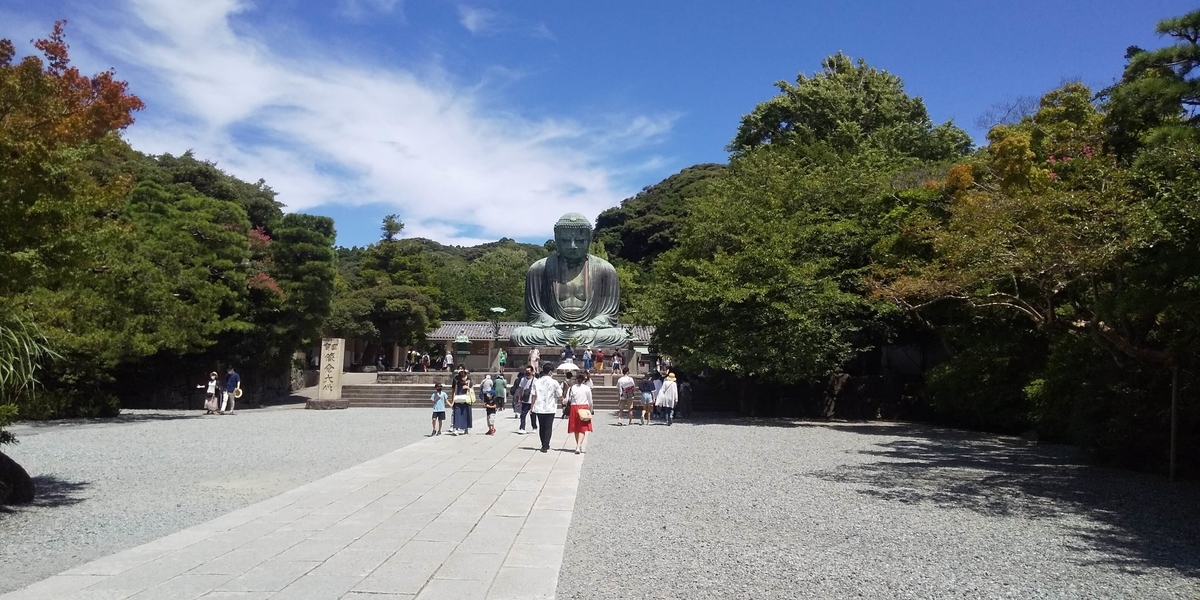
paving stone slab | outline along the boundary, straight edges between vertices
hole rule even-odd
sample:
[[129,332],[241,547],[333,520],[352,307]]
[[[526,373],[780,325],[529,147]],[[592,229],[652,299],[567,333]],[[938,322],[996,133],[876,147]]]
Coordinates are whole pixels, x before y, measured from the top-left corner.
[[553,597],[583,457],[562,451],[543,454],[530,450],[527,436],[514,435],[515,421],[501,421],[499,435],[440,436],[426,440],[158,540],[86,564],[3,596],[1,600],[94,600],[220,598],[420,600]]

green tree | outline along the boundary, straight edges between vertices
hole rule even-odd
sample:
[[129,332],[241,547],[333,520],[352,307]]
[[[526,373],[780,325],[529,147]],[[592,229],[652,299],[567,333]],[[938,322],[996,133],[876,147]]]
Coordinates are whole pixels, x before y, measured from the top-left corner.
[[781,94],[760,104],[744,118],[728,149],[736,155],[767,144],[794,144],[816,152],[849,153],[868,147],[883,148],[922,160],[946,160],[964,155],[972,146],[969,136],[951,122],[934,126],[921,99],[907,95],[899,77],[869,66],[861,59],[855,61],[841,53],[822,60],[822,70],[810,77],[799,73],[795,86],[782,80],[776,84]]
[[1172,140],[1195,139],[1200,123],[1200,79],[1193,75],[1200,64],[1200,9],[1181,16],[1161,21],[1157,24],[1157,32],[1179,42],[1150,52],[1134,46],[1129,48],[1126,55],[1128,62],[1120,82],[1104,92],[1108,99],[1106,120],[1110,145],[1120,157],[1128,159],[1144,145],[1154,145]]
[[870,308],[857,289],[856,269],[862,269],[875,238],[872,232],[895,169],[884,156],[870,153],[827,163],[806,160],[790,147],[767,147],[734,158],[727,176],[713,182],[708,193],[693,200],[691,217],[682,226],[678,247],[664,254],[656,265],[654,282],[647,293],[658,345],[686,368],[712,367],[740,375],[781,383],[816,380],[837,371],[857,350],[859,332],[870,318]]
[[733,155],[726,173],[708,182],[701,193],[689,201],[676,248],[661,255],[644,296],[660,348],[685,368],[711,367],[741,378],[781,384],[817,381],[843,368],[852,357],[887,338],[904,317],[890,306],[870,299],[867,278],[878,245],[894,244],[903,215],[924,201],[923,194],[910,191],[942,166],[936,162],[962,155],[970,146],[966,134],[951,124],[933,127],[919,98],[906,96],[900,79],[839,54],[823,61],[824,70],[811,78],[800,75],[796,85],[780,84],[782,94],[759,105],[744,121],[730,148]]
[[414,345],[423,342],[426,332],[437,325],[441,309],[437,306],[442,294],[436,284],[436,271],[424,246],[418,240],[397,238],[404,225],[393,215],[388,215],[383,222],[383,239],[358,253],[353,264],[354,277],[345,277],[335,292],[330,316],[325,326],[337,335],[365,339],[380,344]]
[[89,165],[121,143],[115,134],[133,122],[132,113],[144,107],[137,97],[127,93],[127,85],[109,71],[87,77],[69,63],[62,22],[56,23],[50,36],[34,43],[45,59],[30,55],[15,64],[16,49],[10,40],[0,39],[0,157],[0,241],[0,296],[19,293],[41,283],[57,284],[57,279],[87,269],[92,255],[88,246],[103,227],[101,216],[119,206],[131,182],[127,174],[100,181],[89,174]]

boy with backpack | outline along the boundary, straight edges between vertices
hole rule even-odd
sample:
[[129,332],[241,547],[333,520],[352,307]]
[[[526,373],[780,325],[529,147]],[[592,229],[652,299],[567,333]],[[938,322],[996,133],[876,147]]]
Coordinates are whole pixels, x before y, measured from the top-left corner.
[[494,435],[496,431],[495,424],[497,410],[500,408],[502,400],[498,399],[494,387],[494,382],[492,378],[485,375],[481,383],[481,389],[484,400],[484,404],[488,428],[486,435]]

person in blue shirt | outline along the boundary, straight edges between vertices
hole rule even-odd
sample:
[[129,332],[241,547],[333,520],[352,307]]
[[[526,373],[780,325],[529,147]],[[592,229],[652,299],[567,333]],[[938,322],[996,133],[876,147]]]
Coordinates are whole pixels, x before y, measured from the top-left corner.
[[235,371],[234,366],[229,366],[227,372],[221,409],[217,414],[233,414],[235,406],[235,400],[240,391],[240,376]]
[[443,387],[440,382],[435,385],[435,390],[430,399],[431,399],[433,410],[431,423],[432,427],[431,437],[441,434],[442,426],[444,422],[446,414],[446,409],[445,405],[447,398],[447,394],[443,391]]

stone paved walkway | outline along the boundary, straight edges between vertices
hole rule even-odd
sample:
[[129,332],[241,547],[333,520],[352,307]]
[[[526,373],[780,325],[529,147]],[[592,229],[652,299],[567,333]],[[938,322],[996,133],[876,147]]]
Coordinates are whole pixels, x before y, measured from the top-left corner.
[[2,600],[88,600],[226,598],[257,599],[359,599],[363,600],[506,599],[554,598],[583,458],[569,450],[564,421],[556,420],[554,447],[547,455],[536,451],[537,435],[515,435],[516,421],[501,415],[496,436],[483,435],[484,428],[474,430],[470,436],[430,438],[272,498],[133,549],[96,560],[4,596]]

